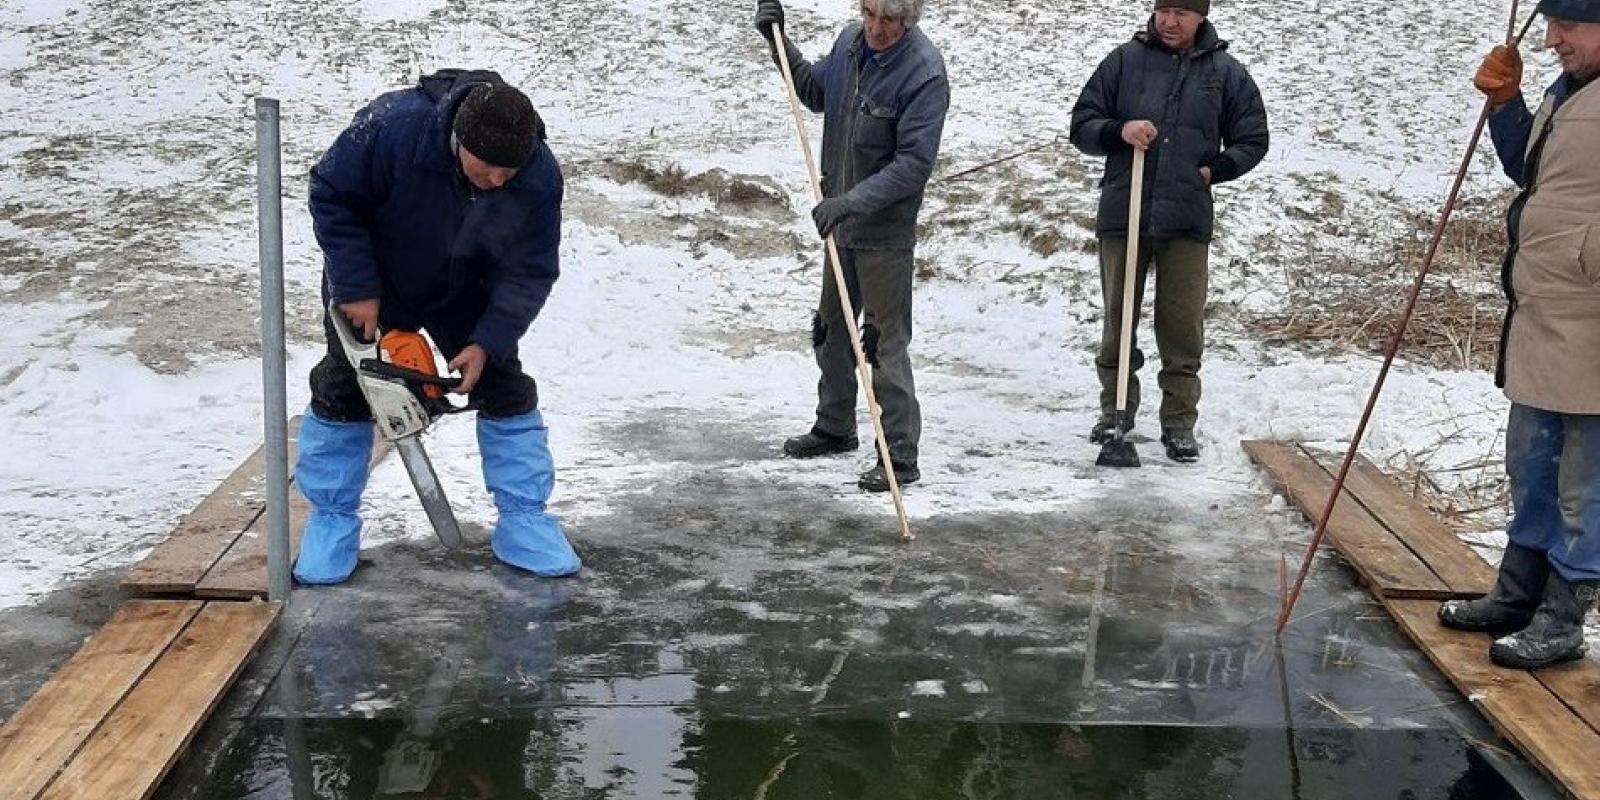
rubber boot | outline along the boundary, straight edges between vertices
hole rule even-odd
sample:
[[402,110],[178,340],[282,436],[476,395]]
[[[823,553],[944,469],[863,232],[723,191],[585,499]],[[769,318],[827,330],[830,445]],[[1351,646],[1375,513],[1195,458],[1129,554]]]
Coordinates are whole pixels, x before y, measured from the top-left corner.
[[1557,570],[1551,570],[1543,594],[1543,599],[1527,627],[1520,631],[1495,640],[1490,648],[1491,661],[1502,667],[1533,670],[1579,659],[1586,654],[1583,624],[1587,612],[1593,608],[1600,593],[1600,583],[1566,581]]
[[[1096,445],[1102,445],[1109,441],[1113,438],[1113,429],[1117,426],[1116,415],[1102,415],[1098,421],[1094,424],[1089,435],[1089,441]],[[1126,435],[1134,426],[1134,420],[1130,414],[1125,420],[1122,432]]]
[[783,445],[784,454],[792,458],[804,459],[853,451],[859,448],[859,440],[853,433],[842,436],[831,435],[814,427],[808,433],[786,439]]
[[1473,600],[1453,600],[1443,603],[1438,610],[1439,621],[1446,627],[1462,631],[1504,634],[1522,630],[1531,622],[1542,598],[1551,568],[1547,553],[1512,544],[1507,547],[1502,559],[1495,585],[1486,596]]
[[546,503],[553,490],[554,470],[548,444],[548,433],[540,413],[534,411],[514,417],[494,419],[478,415],[477,430],[486,488],[493,495],[499,515],[491,540],[491,549],[500,561],[544,577],[557,577],[575,574],[581,567],[581,562],[566,538],[557,520],[546,512]]
[[1161,440],[1169,459],[1181,463],[1193,463],[1199,460],[1200,454],[1200,449],[1192,428],[1168,428],[1164,427],[1162,431]]
[[[891,489],[881,459],[874,467],[862,474],[858,481],[858,487],[864,491],[878,493],[887,492]],[[898,486],[905,487],[917,482],[921,476],[920,471],[916,462],[910,462],[892,461],[894,473]]]
[[338,584],[349,578],[357,564],[362,523],[357,513],[368,474],[368,463],[373,444],[374,426],[372,422],[333,422],[319,418],[309,410],[302,416],[298,437],[294,484],[312,507],[303,528],[299,553],[294,564],[293,577],[302,584]]

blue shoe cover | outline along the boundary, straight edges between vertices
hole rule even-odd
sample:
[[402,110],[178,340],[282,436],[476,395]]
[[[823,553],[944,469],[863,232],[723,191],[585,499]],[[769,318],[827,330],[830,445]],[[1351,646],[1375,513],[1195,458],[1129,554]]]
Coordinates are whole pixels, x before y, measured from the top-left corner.
[[581,570],[581,562],[562,531],[559,522],[546,511],[546,503],[553,490],[554,470],[548,446],[548,432],[538,410],[514,417],[493,420],[479,414],[477,428],[486,488],[494,497],[500,515],[491,538],[491,549],[500,561],[544,577],[559,577],[573,574]]
[[308,410],[303,416],[298,437],[295,485],[312,507],[302,533],[299,553],[293,568],[293,577],[302,584],[338,584],[349,578],[357,564],[362,523],[357,513],[368,472],[367,464],[373,443],[374,427],[371,422],[333,422],[321,419]]

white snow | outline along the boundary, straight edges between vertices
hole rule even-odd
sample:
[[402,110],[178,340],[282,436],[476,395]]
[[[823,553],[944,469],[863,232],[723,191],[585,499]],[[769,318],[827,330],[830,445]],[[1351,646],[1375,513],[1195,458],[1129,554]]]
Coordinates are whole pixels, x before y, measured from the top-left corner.
[[[362,103],[427,69],[461,65],[493,66],[534,96],[570,177],[562,278],[521,352],[538,381],[558,464],[557,510],[574,521],[608,512],[615,496],[682,473],[683,463],[642,461],[617,451],[608,431],[664,407],[749,426],[774,443],[808,426],[816,371],[806,344],[819,276],[804,175],[780,86],[746,15],[671,0],[626,4],[481,2],[461,10],[440,0],[307,4],[198,2],[150,20],[133,1],[3,0],[0,6],[0,318],[0,504],[11,541],[0,561],[0,608],[29,603],[75,579],[135,562],[254,448],[260,436],[260,369],[244,348],[194,339],[197,363],[171,375],[140,361],[136,338],[179,336],[147,318],[175,313],[249,335],[255,319],[220,319],[193,287],[222,275],[255,292],[251,97],[265,92],[283,101],[285,243],[292,322],[315,319],[319,260],[305,211],[305,171]],[[1043,259],[988,217],[1013,195],[1045,198],[1049,215],[1091,212],[1096,193],[1057,169],[1100,170],[1065,144],[971,179],[977,206],[930,197],[922,256],[940,269],[918,285],[915,355],[925,416],[924,482],[906,495],[913,522],[951,513],[1049,511],[1122,490],[1196,503],[1282,508],[1236,445],[1243,438],[1287,437],[1337,443],[1349,435],[1377,363],[1362,355],[1328,360],[1259,347],[1233,325],[1214,326],[1201,425],[1202,465],[1176,469],[1146,445],[1148,469],[1110,474],[1090,469],[1096,450],[1084,441],[1098,391],[1089,355],[1098,331],[1094,256],[1070,247]],[[1370,254],[1439,202],[1480,101],[1467,83],[1474,60],[1505,25],[1490,6],[1290,1],[1218,8],[1214,20],[1267,93],[1275,150],[1256,173],[1218,193],[1220,230],[1212,267],[1220,305],[1257,306],[1283,294],[1280,265],[1324,253]],[[950,0],[930,6],[925,29],[944,49],[956,86],[940,175],[1064,135],[1071,100],[1103,54],[1142,23],[1142,12],[1111,0],[1035,5]],[[1442,468],[1493,452],[1506,404],[1487,376],[1401,365],[1393,375],[1365,450],[1379,462],[1406,452]],[[637,159],[770,177],[789,191],[792,220],[741,222],[773,241],[807,243],[744,256],[694,238],[719,211],[705,197],[669,198],[597,174],[602,159]],[[426,443],[463,523],[492,524],[470,419],[445,419]],[[772,457],[726,468],[779,481],[890,523],[886,499],[857,493],[839,463],[796,463]],[[364,504],[369,544],[431,536],[402,470],[391,460],[373,474]],[[842,0],[790,2],[790,30],[810,53],[822,51],[854,10]],[[1355,218],[1318,228],[1287,212],[1318,189],[1340,193]],[[320,355],[314,327],[303,323],[290,351],[290,408],[304,407],[306,372]],[[1486,152],[1475,161],[1471,191],[1488,194],[1504,186]],[[756,620],[801,619],[751,602],[739,608]],[[1549,56],[1530,56],[1530,85],[1552,78]],[[157,254],[161,272],[124,266],[130,254]],[[108,301],[120,291],[143,301],[135,315]],[[982,634],[1006,627],[987,623],[954,627]],[[980,220],[968,229],[946,224],[964,213]],[[1153,402],[1138,430],[1154,432]]]

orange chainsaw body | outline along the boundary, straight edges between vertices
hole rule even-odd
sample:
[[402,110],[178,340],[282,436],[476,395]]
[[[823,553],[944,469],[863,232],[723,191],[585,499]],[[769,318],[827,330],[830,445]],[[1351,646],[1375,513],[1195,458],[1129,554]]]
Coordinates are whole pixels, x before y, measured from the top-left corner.
[[[378,345],[386,361],[394,365],[435,377],[439,375],[432,348],[427,340],[420,332],[388,330],[382,336]],[[444,388],[436,385],[426,384],[420,387],[423,396],[430,400],[438,400],[444,396]]]

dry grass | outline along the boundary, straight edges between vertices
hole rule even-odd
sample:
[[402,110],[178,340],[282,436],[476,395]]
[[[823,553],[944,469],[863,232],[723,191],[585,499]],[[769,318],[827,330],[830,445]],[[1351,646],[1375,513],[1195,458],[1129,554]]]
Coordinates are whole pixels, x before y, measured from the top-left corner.
[[746,211],[761,209],[780,211],[789,211],[789,199],[774,186],[768,186],[716,169],[692,175],[681,165],[674,162],[659,166],[641,161],[614,161],[607,161],[605,171],[610,178],[619,182],[640,184],[657,193],[669,197],[704,196],[719,204]]
[[[1322,351],[1351,349],[1382,354],[1394,333],[1398,316],[1426,252],[1435,217],[1418,215],[1411,220],[1413,230],[1382,264],[1332,258],[1285,268],[1289,291],[1283,311],[1247,317],[1246,322],[1264,341]],[[1503,214],[1513,194],[1463,204],[1451,220],[1406,335],[1401,357],[1447,369],[1492,369],[1496,361],[1505,304],[1498,286],[1499,266],[1506,247]]]
[[1432,453],[1407,453],[1387,470],[1408,493],[1456,531],[1479,533],[1503,529],[1510,506],[1509,488],[1503,459],[1493,454],[1494,447],[1503,436],[1503,432],[1484,444],[1486,455],[1451,466],[1429,468],[1428,463]]

